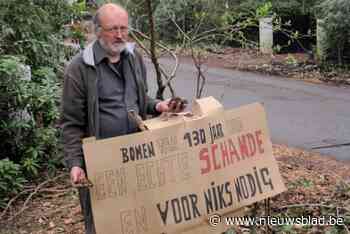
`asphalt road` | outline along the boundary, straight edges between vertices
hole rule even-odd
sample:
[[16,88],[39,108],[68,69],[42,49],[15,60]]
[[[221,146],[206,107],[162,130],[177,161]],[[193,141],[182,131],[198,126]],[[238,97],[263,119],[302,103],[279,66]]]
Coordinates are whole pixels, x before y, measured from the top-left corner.
[[[212,96],[219,100],[226,108],[232,108],[255,102],[263,102],[266,109],[269,127],[273,143],[282,144],[305,149],[310,150],[315,147],[329,145],[350,143],[350,87],[336,87],[325,85],[306,83],[306,82],[283,78],[262,75],[219,68],[209,68],[206,72],[207,81],[203,96]],[[196,74],[193,65],[181,63],[177,73],[176,80],[172,83],[177,95],[193,101],[194,95],[195,80],[194,78]],[[350,162],[350,146],[338,146],[340,147],[327,148],[314,150],[326,155],[333,156],[340,160],[346,160]],[[146,60],[146,65],[148,69],[148,79],[150,94],[154,95],[156,88],[154,70],[149,60]],[[171,60],[163,59],[162,62],[166,67],[171,64]],[[165,96],[169,96],[168,92]]]

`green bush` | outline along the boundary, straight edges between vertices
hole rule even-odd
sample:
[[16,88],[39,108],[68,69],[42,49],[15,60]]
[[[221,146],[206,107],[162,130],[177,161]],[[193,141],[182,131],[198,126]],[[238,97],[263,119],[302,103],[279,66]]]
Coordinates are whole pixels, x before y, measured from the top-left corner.
[[[343,64],[346,51],[346,45],[350,51],[350,27],[350,0],[324,0],[318,7],[318,18],[323,20],[322,26],[327,34],[327,40],[326,44],[328,48],[328,57],[332,58],[337,60],[338,64]],[[348,57],[350,54],[348,51]]]
[[34,69],[40,66],[48,66],[55,67],[60,61],[63,54],[63,46],[62,33],[64,24],[69,23],[72,16],[72,11],[66,1],[58,0],[29,0],[25,1],[21,0],[0,0],[0,47],[0,54],[23,55],[27,64],[31,65]]
[[2,78],[0,82],[0,101],[2,108],[1,114],[3,118],[0,123],[0,146],[3,150],[2,158],[6,157],[16,162],[21,162],[24,172],[28,175],[37,175],[39,168],[44,167],[49,159],[57,157],[59,144],[57,139],[58,131],[54,124],[55,124],[59,116],[58,106],[59,94],[59,88],[57,78],[51,68],[44,67],[39,69],[34,72],[31,80],[25,80],[23,69],[24,65],[18,58],[6,56],[0,58],[0,75]]
[[[0,113],[1,117],[0,126],[0,147],[2,151],[0,159],[9,158],[14,164],[5,163],[4,175],[8,172],[9,176],[0,176],[0,187],[13,187],[12,183],[17,184],[22,181],[22,177],[18,176],[18,181],[10,176],[20,174],[29,178],[33,178],[38,175],[41,169],[48,169],[49,173],[54,171],[58,166],[61,166],[61,148],[58,140],[59,132],[55,125],[58,119],[58,111],[59,89],[57,78],[51,68],[43,67],[34,72],[31,80],[24,80],[24,65],[19,58],[11,56],[0,56],[0,103],[1,109]],[[17,191],[21,187],[17,186],[12,190],[2,190],[3,195],[0,195],[0,203],[5,203],[5,197]],[[12,165],[11,169],[8,165]],[[13,174],[10,170],[14,170]]]
[[40,174],[54,172],[56,168],[62,166],[61,161],[62,153],[59,137],[60,132],[57,126],[59,114],[58,110],[63,67],[69,57],[63,43],[63,26],[74,18],[72,7],[68,5],[67,1],[57,0],[0,0],[0,147],[2,151],[0,157],[0,169],[5,168],[0,171],[0,203],[5,203],[5,198],[21,189],[24,179],[34,179]]
[[322,0],[272,0],[272,4],[275,12],[276,12],[281,16],[305,15],[307,15],[313,12],[314,8],[314,6],[320,2]]
[[12,162],[7,159],[2,159],[4,160],[0,160],[0,208],[5,208],[3,207],[7,204],[4,203],[8,200],[8,195],[14,194],[19,192],[23,187],[23,185],[26,181],[20,169],[19,165]]

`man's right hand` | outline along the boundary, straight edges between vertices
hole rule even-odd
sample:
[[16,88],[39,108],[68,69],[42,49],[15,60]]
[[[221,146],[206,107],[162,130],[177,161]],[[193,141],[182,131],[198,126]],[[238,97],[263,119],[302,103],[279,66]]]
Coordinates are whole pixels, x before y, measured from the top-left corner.
[[157,111],[162,113],[163,112],[170,112],[175,113],[182,112],[186,107],[188,103],[188,101],[179,97],[173,97],[175,98],[168,99],[164,101],[157,103],[156,108]]
[[77,184],[81,183],[85,181],[86,177],[84,170],[81,168],[76,166],[71,169],[70,174],[71,181],[73,184]]

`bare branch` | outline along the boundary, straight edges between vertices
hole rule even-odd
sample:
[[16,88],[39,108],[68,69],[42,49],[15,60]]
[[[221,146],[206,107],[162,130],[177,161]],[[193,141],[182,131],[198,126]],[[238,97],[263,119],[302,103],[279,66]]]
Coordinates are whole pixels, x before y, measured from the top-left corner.
[[[170,77],[174,76],[177,70],[178,66],[179,65],[177,56],[173,51],[163,44],[159,42],[156,42],[156,45],[168,52],[174,59],[175,60],[175,64],[174,68],[171,73]],[[133,29],[132,28],[133,32],[135,32],[136,33],[145,39],[150,40],[151,40],[148,36],[137,30]]]
[[196,92],[196,98],[200,98],[204,89],[206,78],[202,72],[203,58],[202,54],[200,52],[196,54],[194,50],[194,38],[192,38],[180,28],[180,26],[176,23],[174,19],[171,20],[178,29],[183,36],[184,40],[188,40],[188,43],[191,50],[191,57],[197,70],[196,87],[195,94]]
[[[23,205],[20,211],[19,211],[12,216],[9,220],[10,221],[11,221],[19,215],[25,210],[28,208],[27,205],[28,203],[34,195],[38,193],[39,190],[47,184],[65,176],[66,176],[66,174],[62,174],[50,179],[49,179],[43,182],[36,187],[32,193],[28,196]],[[17,196],[16,200],[18,198]]]
[[[175,94],[175,93],[171,85],[171,81],[176,77],[176,72],[178,68],[179,64],[178,58],[176,54],[166,46],[160,42],[156,42],[156,45],[167,52],[168,53],[174,58],[175,62],[175,64],[170,74],[166,72],[164,67],[160,64],[159,65],[159,69],[166,81],[163,85],[165,87],[169,87],[171,93],[174,98]],[[135,40],[146,53],[150,56],[150,52],[142,42],[137,38],[136,34],[137,34],[143,38],[148,40],[151,41],[151,38],[139,31],[135,29],[132,29],[132,35]]]
[[149,28],[150,40],[150,47],[151,59],[155,69],[157,79],[158,89],[156,96],[160,99],[163,99],[163,95],[164,87],[162,77],[162,75],[160,71],[159,65],[156,48],[156,39],[154,22],[153,13],[154,9],[151,7],[155,7],[155,5],[152,5],[152,0],[146,0],[146,7],[148,15]]
[[33,191],[33,189],[28,189],[26,190],[25,190],[19,193],[8,202],[5,208],[1,214],[0,217],[0,219],[4,219],[3,218],[7,212],[8,210],[11,206],[18,198],[24,194],[28,193],[29,192]]
[[194,35],[198,34],[198,32],[200,28],[202,25],[203,21],[205,17],[201,17],[200,22],[198,24],[194,34],[196,34]]
[[149,50],[147,48],[143,43],[135,34],[134,32],[138,32],[139,33],[137,30],[133,29],[130,32],[130,33],[132,37],[141,48],[148,56],[151,56],[151,54]]
[[190,41],[191,41],[191,39],[181,28],[171,16],[170,18],[172,22],[184,37],[184,39],[186,39]]

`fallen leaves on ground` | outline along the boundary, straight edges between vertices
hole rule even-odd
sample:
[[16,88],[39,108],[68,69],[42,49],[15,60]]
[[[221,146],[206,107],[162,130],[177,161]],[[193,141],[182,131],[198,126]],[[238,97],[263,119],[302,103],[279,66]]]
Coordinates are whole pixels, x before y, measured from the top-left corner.
[[[239,70],[265,74],[288,78],[303,80],[314,83],[327,83],[335,85],[350,85],[350,74],[348,71],[340,69],[332,69],[326,71],[318,66],[314,59],[305,53],[277,54],[263,54],[259,52],[259,50],[254,49],[232,48],[225,48],[219,51],[214,51],[208,52],[207,58],[204,64],[205,66],[220,67]],[[184,51],[179,52],[183,60],[190,62],[189,52],[184,50]]]
[[[347,234],[350,223],[350,166],[349,162],[340,162],[328,156],[278,145],[274,145],[274,154],[277,160],[282,177],[287,187],[287,191],[270,199],[270,215],[273,217],[300,217],[312,217],[316,218],[324,216],[333,216],[334,218],[343,217],[347,226],[315,225],[308,226],[302,225],[286,225],[272,226],[267,230],[267,226],[254,227],[255,233],[285,233],[316,234],[327,233],[331,234],[342,233]],[[256,208],[250,207],[252,211],[251,215],[259,217],[264,217],[268,214],[264,206],[264,202],[259,202]],[[243,233],[238,227],[235,233]]]

